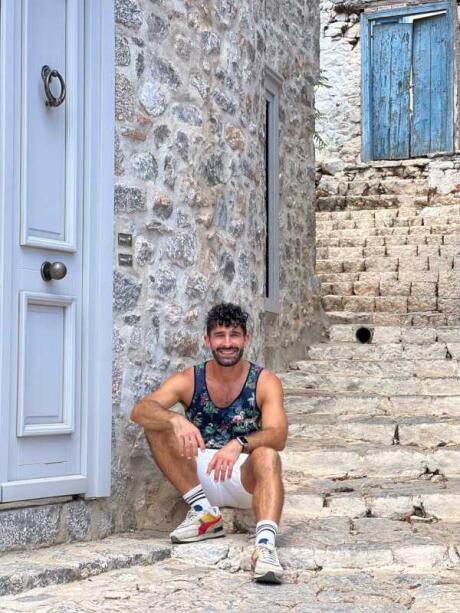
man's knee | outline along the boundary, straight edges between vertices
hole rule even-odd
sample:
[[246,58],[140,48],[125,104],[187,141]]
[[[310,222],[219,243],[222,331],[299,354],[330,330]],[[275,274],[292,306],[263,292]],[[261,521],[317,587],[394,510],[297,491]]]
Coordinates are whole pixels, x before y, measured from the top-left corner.
[[167,448],[171,450],[176,450],[176,442],[172,433],[168,430],[148,430],[144,429],[144,433],[150,446],[152,450],[160,450],[164,448]]
[[261,446],[252,451],[251,458],[255,472],[263,472],[264,474],[271,473],[281,473],[281,460],[278,452],[272,448]]

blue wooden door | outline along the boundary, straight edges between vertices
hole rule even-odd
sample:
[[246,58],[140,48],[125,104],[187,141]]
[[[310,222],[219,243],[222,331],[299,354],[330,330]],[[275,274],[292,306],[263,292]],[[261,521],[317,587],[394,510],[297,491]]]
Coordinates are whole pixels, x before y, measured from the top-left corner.
[[452,152],[454,148],[453,19],[451,8],[447,6],[444,10],[426,13],[417,8],[413,14],[398,10],[397,14],[366,18],[362,21],[369,29],[369,39],[366,33],[363,39],[364,61],[366,65],[363,70],[364,112],[364,159],[401,159],[439,152]]
[[413,114],[411,136],[411,156],[418,156],[432,152],[449,151],[453,150],[453,100],[451,94],[452,88],[451,77],[453,60],[450,46],[447,14],[415,20],[413,26]]
[[410,129],[410,85],[412,34],[412,24],[398,23],[384,23],[375,25],[374,31],[372,75],[373,91],[373,99],[374,159],[396,159],[409,157]]

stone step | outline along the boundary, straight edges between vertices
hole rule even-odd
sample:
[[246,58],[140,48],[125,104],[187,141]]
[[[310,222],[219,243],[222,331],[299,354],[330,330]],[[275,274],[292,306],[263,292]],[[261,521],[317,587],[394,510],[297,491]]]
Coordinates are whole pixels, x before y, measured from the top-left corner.
[[353,416],[319,413],[307,415],[300,411],[294,414],[289,413],[289,437],[304,437],[324,442],[340,440],[344,444],[349,442],[354,443],[364,442],[390,446],[398,444],[402,446],[412,445],[422,448],[435,448],[450,445],[460,445],[460,419],[444,416],[438,417],[422,416],[414,417],[384,416],[380,417],[370,416]]
[[341,479],[370,477],[374,478],[391,479],[395,478],[418,479],[423,475],[440,474],[447,478],[458,478],[460,474],[460,446],[448,446],[432,449],[398,445],[379,445],[371,443],[346,443],[340,439],[323,441],[304,437],[291,439],[287,448],[281,453],[284,470],[309,479]]
[[290,416],[304,415],[306,421],[313,415],[325,415],[332,416],[337,419],[356,416],[369,417],[392,417],[398,419],[417,417],[425,418],[430,416],[445,418],[460,418],[460,395],[431,395],[421,396],[416,394],[404,395],[397,393],[389,395],[370,394],[346,391],[341,392],[310,389],[298,391],[285,389],[285,406]]
[[[411,345],[409,344],[421,345],[437,343],[452,344],[460,343],[460,326],[452,327],[443,326],[435,327],[375,326],[370,326],[370,330],[372,334],[370,341],[373,344],[392,344],[403,343],[403,345]],[[358,325],[334,325],[330,327],[328,331],[329,339],[335,343],[357,343],[356,335],[357,330],[362,326]]]
[[453,359],[429,360],[385,360],[374,361],[341,359],[323,360],[310,359],[295,362],[293,369],[311,376],[336,376],[356,378],[382,378],[407,379],[416,378],[420,379],[429,378],[433,380],[441,378],[446,379],[459,378],[460,372],[460,366],[458,361]]
[[317,259],[316,264],[316,273],[336,273],[359,272],[367,271],[370,272],[386,272],[405,271],[409,272],[422,271],[436,271],[451,272],[454,268],[456,274],[460,274],[460,259],[453,256],[429,256],[423,255],[417,256],[380,256],[379,255],[366,257],[352,257],[349,259]]
[[[433,521],[460,522],[460,479],[446,479],[439,476],[427,475],[417,480],[390,480],[371,478],[336,480],[329,479],[305,480],[287,473],[285,477],[286,481],[286,496],[283,516],[288,519],[342,517],[353,519],[366,517],[385,518],[395,520],[408,520],[412,517],[414,521]],[[250,523],[251,518],[246,515],[243,523]]]
[[[324,273],[319,273],[317,276],[321,284],[330,285],[337,283],[350,284],[354,291],[359,292],[355,295],[363,295],[377,288],[390,291],[392,287],[403,287],[395,284],[404,284],[410,291],[413,285],[415,289],[424,289],[423,284],[429,283],[433,284],[436,283],[443,293],[455,297],[460,295],[460,270],[457,269],[449,272],[439,271],[405,271],[401,270],[390,272],[366,271],[346,272]],[[359,285],[353,285],[359,281]],[[347,284],[341,287],[346,288]]]
[[[114,569],[128,568],[134,565],[150,565],[171,556],[172,545],[162,533],[150,533],[122,534],[99,541],[83,542],[62,545],[31,551],[3,553],[0,559],[0,597],[9,594],[17,594],[38,587],[67,583],[96,576]],[[3,611],[2,606],[3,598],[0,602],[0,611]]]
[[353,221],[348,222],[344,221],[339,223],[337,228],[331,228],[329,225],[323,229],[319,228],[317,234],[317,239],[332,238],[341,238],[339,239],[354,238],[383,237],[397,237],[400,242],[409,237],[415,237],[416,241],[424,237],[432,235],[441,236],[443,235],[448,236],[460,234],[460,224],[443,224],[423,225],[407,227],[394,226],[370,226],[363,228],[356,228]]
[[[319,613],[407,613],[408,609],[413,613],[440,611],[444,613],[457,613],[460,594],[460,579],[458,570],[447,568],[416,569],[412,564],[405,570],[401,566],[393,569],[377,568],[367,573],[354,568],[317,571],[288,568],[284,574],[284,585],[275,588],[254,584],[247,569],[253,539],[239,535],[233,535],[224,539],[203,543],[193,552],[193,548],[173,550],[175,559],[168,559],[151,566],[138,566],[130,570],[116,570],[76,583],[38,588],[26,595],[9,595],[2,599],[1,613],[60,612],[107,611],[124,613],[152,611],[226,611],[233,610],[257,612],[276,611],[280,613],[298,612]],[[283,546],[283,556],[290,557]],[[241,561],[239,554],[240,550],[245,550]]]
[[293,371],[279,375],[285,387],[291,391],[301,391],[305,389],[317,389],[329,391],[350,391],[380,395],[397,395],[455,395],[460,394],[460,380],[454,377],[450,378],[430,378],[426,377],[422,378],[413,377],[409,378],[397,377],[386,378],[381,376],[377,377],[343,376],[339,374],[319,374],[297,371]]
[[316,360],[344,360],[373,362],[383,360],[425,360],[460,359],[460,343],[446,343],[440,342],[426,343],[422,345],[402,342],[375,344],[371,343],[360,343],[356,342],[328,343],[320,343],[307,348],[306,358]]
[[[326,294],[322,296],[322,304],[325,311],[346,311],[386,313],[396,314],[436,312],[443,313],[451,313],[456,311],[460,301],[456,298],[455,301],[438,298],[434,289],[424,295],[421,293],[406,295],[389,294],[383,295],[346,295]],[[367,291],[371,290],[368,285]]]
[[[458,533],[459,525],[454,522],[450,523],[395,521],[383,518],[362,518],[351,520],[346,517],[334,517],[305,519],[301,521],[288,520],[284,522],[277,540],[277,547],[281,563],[286,569],[326,571],[353,568],[371,571],[378,569],[419,572],[433,568],[458,569],[460,565],[460,558],[457,552]],[[241,535],[232,535],[226,539],[210,541],[203,543],[174,546],[172,556],[191,563],[202,564],[213,559],[220,565],[231,553],[239,562],[239,567],[247,568],[252,538]],[[328,608],[323,610],[338,610]]]
[[318,248],[327,247],[368,247],[397,246],[415,245],[420,248],[428,246],[438,248],[445,246],[456,245],[458,242],[458,236],[454,234],[443,235],[439,234],[414,235],[410,234],[400,235],[400,234],[381,236],[377,236],[373,234],[362,233],[361,231],[355,231],[354,235],[343,237],[324,234],[316,239],[316,244]]
[[321,222],[339,220],[361,219],[392,220],[400,217],[407,218],[421,217],[424,219],[444,220],[445,219],[454,219],[460,216],[460,201],[456,201],[450,204],[438,205],[429,205],[421,207],[409,204],[403,208],[395,209],[383,209],[355,210],[335,211],[315,212],[316,219]]
[[323,247],[317,247],[316,254],[318,260],[328,260],[326,259],[348,261],[352,259],[374,257],[396,257],[400,258],[413,257],[426,257],[446,259],[457,257],[460,253],[460,245],[427,245],[407,244],[405,245],[373,245],[361,247],[342,246],[336,247],[331,246]]
[[460,322],[460,314],[455,314],[436,312],[412,313],[403,314],[399,313],[377,312],[362,312],[362,313],[350,311],[328,311],[327,314],[330,324],[352,324],[356,325],[361,324],[367,325],[390,326],[426,326],[430,327],[435,326],[452,326],[457,327]]
[[401,206],[418,204],[420,206],[424,206],[428,204],[427,196],[421,196],[405,194],[360,195],[347,195],[343,196],[337,195],[327,196],[323,196],[316,199],[316,211],[340,211],[345,209],[366,210],[372,209],[397,208]]

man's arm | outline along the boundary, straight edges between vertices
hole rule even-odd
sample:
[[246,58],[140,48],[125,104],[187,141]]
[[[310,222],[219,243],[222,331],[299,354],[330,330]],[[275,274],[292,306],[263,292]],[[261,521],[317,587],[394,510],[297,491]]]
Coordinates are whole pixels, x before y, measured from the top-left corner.
[[287,438],[288,428],[287,416],[284,407],[284,397],[282,385],[278,377],[269,371],[263,370],[260,376],[258,386],[258,403],[262,414],[261,421],[262,429],[247,436],[250,452],[259,447],[263,446],[270,447],[278,451],[284,450]]
[[180,453],[190,459],[196,456],[198,447],[205,450],[205,445],[199,429],[181,415],[169,410],[174,405],[179,402],[184,403],[191,386],[193,387],[193,372],[185,371],[174,375],[165,381],[159,389],[139,401],[133,408],[131,414],[131,420],[137,423],[146,430],[172,430],[178,441]]

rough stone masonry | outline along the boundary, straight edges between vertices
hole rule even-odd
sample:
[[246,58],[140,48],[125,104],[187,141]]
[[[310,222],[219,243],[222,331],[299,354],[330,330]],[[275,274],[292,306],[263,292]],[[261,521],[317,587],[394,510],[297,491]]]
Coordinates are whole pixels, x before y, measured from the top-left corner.
[[[204,315],[209,306],[222,299],[238,301],[252,312],[254,340],[250,356],[273,367],[285,366],[289,360],[300,357],[308,340],[321,332],[319,289],[314,276],[315,223],[314,216],[314,87],[319,67],[319,7],[315,0],[269,0],[262,2],[227,0],[115,0],[116,142],[115,177],[113,380],[113,492],[110,500],[87,502],[81,500],[0,511],[0,523],[4,534],[0,550],[92,538],[123,530],[171,525],[178,496],[164,483],[150,458],[142,433],[127,418],[135,401],[158,386],[167,375],[204,357],[202,339]],[[265,210],[265,115],[264,66],[268,66],[281,77],[279,153],[279,206],[280,302],[277,316],[264,313],[266,215]],[[116,246],[118,233],[133,234],[132,248]],[[133,256],[133,268],[118,265],[119,252]]]

